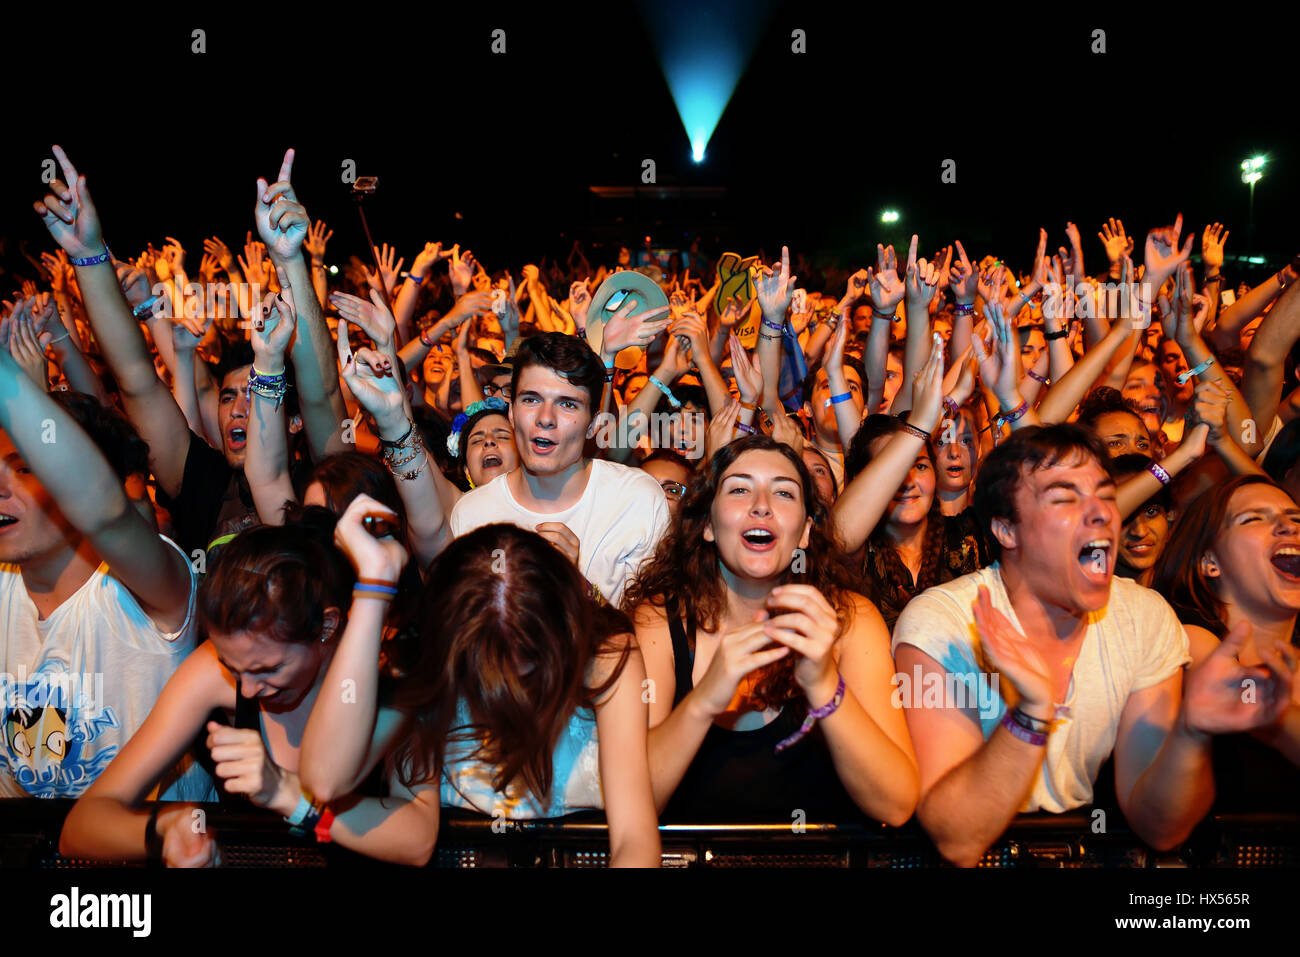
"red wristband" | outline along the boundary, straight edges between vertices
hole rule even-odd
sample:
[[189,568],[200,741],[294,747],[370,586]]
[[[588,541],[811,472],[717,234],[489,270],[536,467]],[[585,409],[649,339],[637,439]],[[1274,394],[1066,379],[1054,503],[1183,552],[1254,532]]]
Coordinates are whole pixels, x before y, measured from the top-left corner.
[[334,814],[327,805],[323,810],[319,819],[316,824],[314,831],[317,842],[322,843],[329,843],[331,840],[329,832],[334,820]]

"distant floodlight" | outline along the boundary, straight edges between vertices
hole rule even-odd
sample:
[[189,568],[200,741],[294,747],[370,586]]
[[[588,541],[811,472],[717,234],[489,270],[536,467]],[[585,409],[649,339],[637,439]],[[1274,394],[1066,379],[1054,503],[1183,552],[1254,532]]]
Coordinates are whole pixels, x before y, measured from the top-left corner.
[[891,223],[896,223],[899,219],[899,213],[895,210],[887,210],[881,213],[881,222],[886,224]]
[[329,272],[333,275],[338,273],[339,270],[337,265],[331,265],[329,268]]
[[705,147],[707,140],[707,135],[705,136],[698,136],[693,140],[692,149],[692,158],[695,163],[699,163],[703,162],[705,154]]
[[1252,186],[1262,178],[1262,170],[1266,161],[1266,157],[1260,156],[1256,156],[1242,161],[1241,166],[1243,183]]

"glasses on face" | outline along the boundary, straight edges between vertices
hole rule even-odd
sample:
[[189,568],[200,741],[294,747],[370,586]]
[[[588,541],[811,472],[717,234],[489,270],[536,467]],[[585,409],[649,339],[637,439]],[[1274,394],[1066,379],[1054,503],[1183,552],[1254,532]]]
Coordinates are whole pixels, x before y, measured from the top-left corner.
[[659,482],[667,498],[674,501],[679,500],[683,497],[686,491],[686,486],[680,483],[669,480]]
[[499,386],[494,383],[488,382],[483,387],[483,391],[486,397],[494,397],[498,396],[502,397],[508,401],[512,399],[512,387],[509,383]]

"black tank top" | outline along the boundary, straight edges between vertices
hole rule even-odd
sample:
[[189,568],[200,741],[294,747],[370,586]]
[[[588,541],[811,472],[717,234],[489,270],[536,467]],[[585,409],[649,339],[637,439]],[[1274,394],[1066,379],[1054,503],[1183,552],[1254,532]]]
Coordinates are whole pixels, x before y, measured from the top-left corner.
[[[660,818],[665,823],[739,821],[790,822],[797,811],[803,811],[805,823],[841,823],[862,820],[863,814],[841,785],[820,726],[815,724],[809,735],[777,755],[775,745],[799,729],[807,713],[806,703],[791,702],[766,726],[748,731],[732,731],[713,724]],[[670,600],[666,611],[672,642],[676,688],[673,703],[675,708],[693,688],[694,649],[687,637],[695,634],[696,622],[689,606],[684,629],[676,600]]]

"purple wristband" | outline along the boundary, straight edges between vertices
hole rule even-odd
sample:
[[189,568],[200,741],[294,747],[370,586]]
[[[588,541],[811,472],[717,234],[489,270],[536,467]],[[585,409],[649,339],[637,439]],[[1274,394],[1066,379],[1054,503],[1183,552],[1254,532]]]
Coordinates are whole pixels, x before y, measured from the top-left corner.
[[800,728],[793,734],[778,743],[774,748],[776,754],[796,743],[808,734],[817,720],[824,719],[836,711],[843,701],[846,686],[843,677],[839,675],[836,691],[831,701],[826,705],[809,711]]
[[955,400],[948,396],[944,396],[942,401],[944,407],[949,413],[950,418],[955,419],[959,416],[960,407]]
[[1013,717],[1010,709],[1003,714],[1000,724],[1020,740],[1032,745],[1041,747],[1046,746],[1048,740],[1045,734],[1034,732],[1018,724]]
[[1168,486],[1173,479],[1166,470],[1158,463],[1153,461],[1148,467],[1148,471],[1159,480],[1162,486]]

